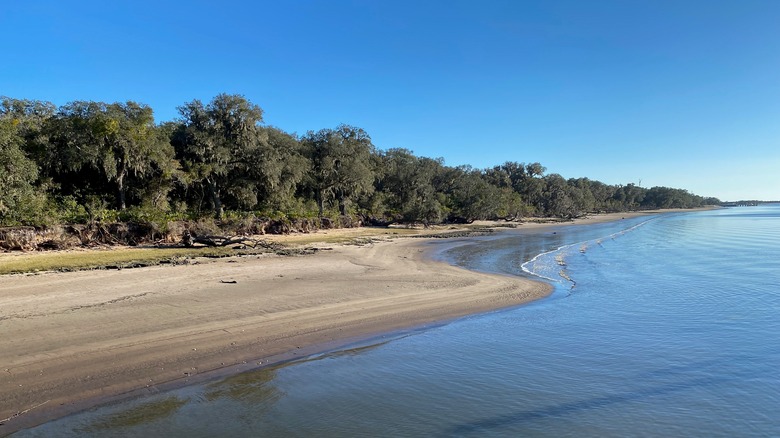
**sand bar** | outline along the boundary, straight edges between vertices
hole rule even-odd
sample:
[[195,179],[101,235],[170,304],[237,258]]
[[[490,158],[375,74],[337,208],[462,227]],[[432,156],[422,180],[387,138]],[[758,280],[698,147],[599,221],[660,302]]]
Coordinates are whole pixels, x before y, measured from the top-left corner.
[[[425,258],[424,239],[396,239],[364,246],[340,246],[308,256],[284,257],[267,255],[206,261],[191,265],[28,275],[0,276],[0,420],[35,407],[35,413],[17,416],[0,427],[0,436],[126,393],[156,392],[172,383],[181,384],[216,371],[250,369],[271,358],[294,357],[297,351],[310,352],[313,347],[517,305],[549,295],[551,286],[526,279],[472,272]],[[599,216],[575,222],[581,224],[621,219],[629,214]],[[550,226],[546,224],[526,224],[528,229]]]

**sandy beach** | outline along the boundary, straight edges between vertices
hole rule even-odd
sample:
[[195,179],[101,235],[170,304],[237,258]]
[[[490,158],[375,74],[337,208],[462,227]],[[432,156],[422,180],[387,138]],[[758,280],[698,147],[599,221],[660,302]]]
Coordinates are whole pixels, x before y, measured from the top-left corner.
[[[170,386],[185,384],[223,373],[231,373],[297,357],[353,340],[487,311],[514,306],[546,296],[553,289],[547,284],[520,278],[472,272],[426,258],[424,239],[398,238],[362,246],[330,245],[313,255],[290,257],[268,255],[201,261],[190,265],[27,275],[0,276],[0,420],[10,417],[0,429],[1,435],[102,402],[133,394],[153,393]],[[572,223],[583,224],[610,221],[646,213],[598,215]],[[527,223],[520,228],[532,229],[562,224]]]

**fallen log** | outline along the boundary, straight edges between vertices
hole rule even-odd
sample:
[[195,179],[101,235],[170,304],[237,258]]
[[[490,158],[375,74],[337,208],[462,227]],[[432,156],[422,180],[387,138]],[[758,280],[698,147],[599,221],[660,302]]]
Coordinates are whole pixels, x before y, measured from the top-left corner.
[[182,238],[182,244],[186,247],[192,247],[196,244],[200,244],[212,247],[224,247],[226,246],[240,244],[254,249],[259,247],[263,248],[272,249],[274,248],[274,244],[265,240],[253,238],[246,236],[231,236],[209,235],[199,236],[191,234],[189,231],[184,231]]

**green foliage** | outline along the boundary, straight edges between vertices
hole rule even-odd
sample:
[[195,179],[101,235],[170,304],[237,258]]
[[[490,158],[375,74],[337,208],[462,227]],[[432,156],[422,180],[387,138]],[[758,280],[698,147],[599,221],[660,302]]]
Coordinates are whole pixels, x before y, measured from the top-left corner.
[[299,201],[295,197],[298,188],[310,170],[310,163],[303,155],[302,147],[299,141],[293,136],[273,127],[261,128],[261,132],[267,140],[261,145],[248,163],[249,177],[247,183],[254,187],[255,201],[253,205],[282,210],[294,209]]
[[223,196],[227,195],[233,202],[236,208],[254,207],[258,202],[258,185],[278,183],[281,173],[280,159],[273,154],[273,149],[268,143],[268,133],[259,127],[262,117],[262,109],[239,95],[219,94],[205,107],[198,99],[179,107],[181,118],[180,125],[172,134],[172,142],[189,180],[203,186],[207,191],[211,207],[216,217],[221,217],[224,211]]
[[216,230],[218,223],[243,227],[262,216],[286,223],[301,219],[321,219],[331,224],[351,221],[355,214],[384,223],[395,222],[434,224],[444,222],[469,222],[480,219],[515,219],[527,216],[579,217],[590,212],[664,208],[687,208],[720,203],[716,198],[703,198],[683,190],[665,187],[644,188],[634,184],[610,185],[584,178],[568,179],[547,172],[540,163],[507,162],[482,171],[469,166],[449,167],[440,159],[420,157],[405,149],[377,150],[365,130],[348,125],[308,132],[302,138],[262,124],[263,110],[241,95],[219,94],[206,104],[196,99],[179,107],[180,119],[156,125],[151,107],[130,101],[119,104],[76,100],[58,108],[47,102],[0,97],[0,225],[43,225],[59,223],[105,223],[120,221],[147,223],[164,232],[170,222],[187,219],[204,230]]
[[404,149],[391,149],[379,157],[379,167],[381,171],[377,185],[380,191],[371,200],[371,209],[374,211],[384,205],[386,209],[383,216],[397,217],[404,222],[421,222],[425,224],[438,223],[443,219],[443,207],[440,202],[434,186],[434,179],[441,170],[442,164],[440,160],[434,160],[427,158],[417,158],[411,151]]
[[53,206],[53,210],[56,211],[61,223],[71,224],[78,223],[85,223],[89,222],[89,215],[85,206],[81,204],[72,196],[64,196]]
[[500,189],[490,184],[482,178],[480,172],[469,169],[463,169],[454,177],[449,192],[450,220],[469,223],[479,219],[492,219],[496,217],[500,208]]
[[[155,125],[152,108],[133,102],[107,104],[102,102],[76,101],[61,107],[46,125],[50,144],[42,164],[53,172],[54,176],[82,171],[87,168],[103,176],[106,181],[114,185],[116,205],[120,209],[126,208],[128,186],[131,181],[137,186],[146,186],[147,178],[153,175],[158,176],[166,171],[173,157],[173,149],[161,130]],[[99,191],[97,194],[107,198],[113,197]],[[139,190],[138,194],[144,194],[144,190]]]
[[45,202],[45,195],[36,192],[34,186],[38,176],[37,168],[34,162],[28,158],[22,149],[23,139],[20,132],[18,119],[0,116],[0,224],[12,225],[17,224],[24,224],[36,221],[38,214]]
[[341,215],[346,214],[351,202],[359,196],[373,191],[374,173],[371,164],[371,156],[374,151],[374,147],[369,136],[364,130],[346,125],[341,125],[334,130],[326,129],[315,132],[310,132],[302,139],[303,153],[310,161],[311,167],[306,180],[309,192],[313,194],[317,202],[320,216],[324,213],[326,206],[336,202]]
[[95,196],[91,196],[86,201],[83,205],[84,205],[87,215],[87,223],[108,223],[117,222],[119,219],[119,212],[116,210],[111,208],[107,202],[101,198]]

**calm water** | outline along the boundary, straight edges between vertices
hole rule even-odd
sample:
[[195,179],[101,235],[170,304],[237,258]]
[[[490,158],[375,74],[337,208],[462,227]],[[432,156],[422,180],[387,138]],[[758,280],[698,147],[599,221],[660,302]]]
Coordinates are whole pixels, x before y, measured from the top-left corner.
[[439,327],[394,337],[355,349],[326,354],[273,369],[263,369],[215,382],[97,409],[21,432],[18,436],[334,436],[540,436],[559,437],[780,436],[780,205],[667,215],[594,226],[485,238],[445,251],[453,242],[440,243],[438,256],[474,269],[516,274],[529,271],[553,280],[557,291],[549,298],[520,308],[467,318]]

